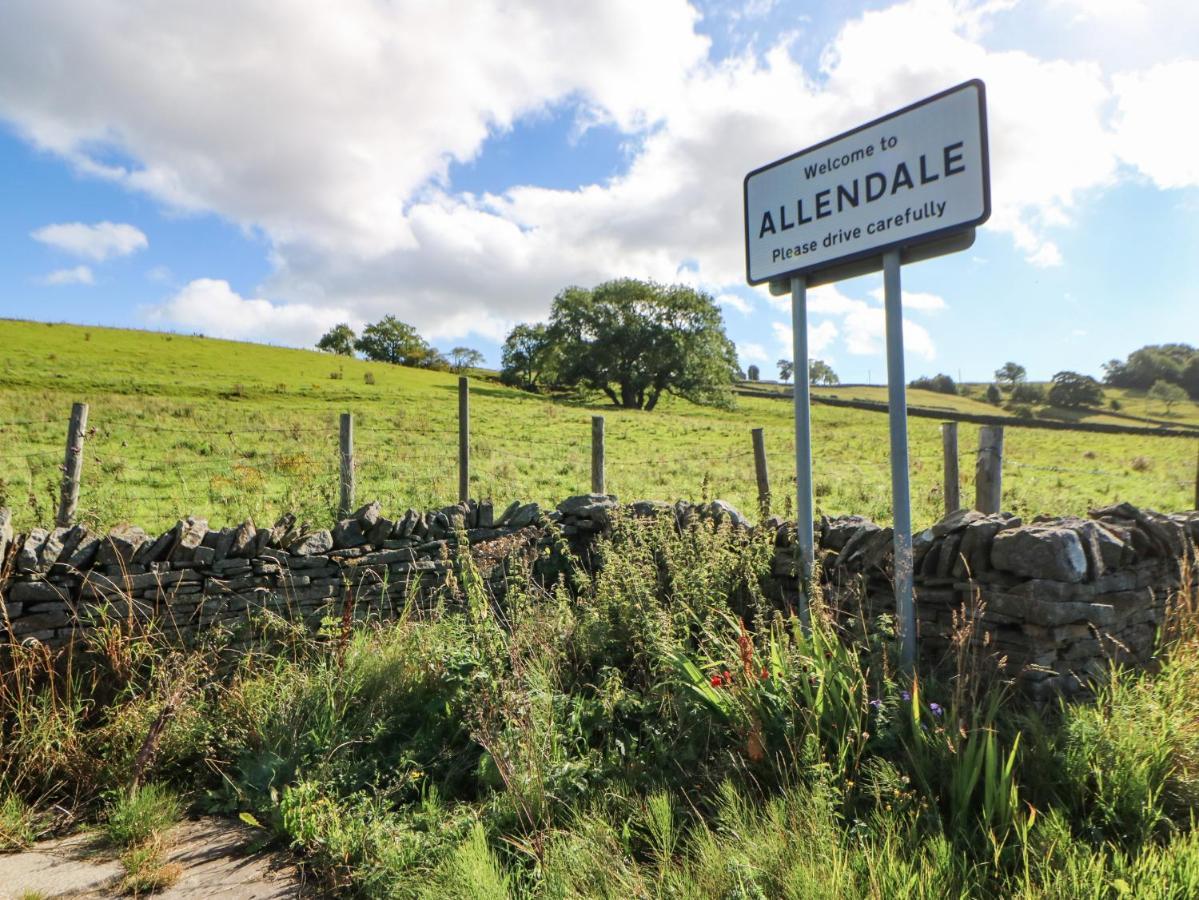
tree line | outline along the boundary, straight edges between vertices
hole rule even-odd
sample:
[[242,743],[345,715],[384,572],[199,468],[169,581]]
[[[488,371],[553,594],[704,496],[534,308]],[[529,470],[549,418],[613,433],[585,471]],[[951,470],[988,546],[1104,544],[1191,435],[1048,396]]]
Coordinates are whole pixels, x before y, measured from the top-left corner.
[[414,327],[389,315],[377,322],[366,325],[359,336],[346,322],[334,326],[316,342],[317,349],[337,355],[353,357],[358,354],[369,360],[417,368],[461,372],[484,363],[484,355],[475,349],[463,346],[455,347],[445,355],[421,337]]

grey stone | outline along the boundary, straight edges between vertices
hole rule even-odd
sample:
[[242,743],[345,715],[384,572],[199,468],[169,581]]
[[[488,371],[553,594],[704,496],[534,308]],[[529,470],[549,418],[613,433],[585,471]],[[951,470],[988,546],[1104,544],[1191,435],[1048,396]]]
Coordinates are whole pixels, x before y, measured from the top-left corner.
[[[712,501],[705,508],[705,514],[712,517],[718,523],[727,522],[737,529],[745,529],[750,527],[750,521],[731,504],[723,500],[717,499]],[[612,498],[614,507],[616,498]]]
[[250,558],[254,553],[257,531],[252,520],[247,519],[236,527],[234,537],[228,555],[237,558]]
[[991,563],[993,567],[1030,578],[1072,583],[1082,582],[1087,574],[1087,558],[1077,533],[1067,528],[1049,525],[1032,525],[1004,531],[997,534],[991,545]]
[[283,548],[298,536],[296,529],[296,518],[294,514],[284,513],[270,530],[267,546],[278,548]]
[[2,564],[6,556],[9,544],[12,542],[14,534],[12,524],[12,517],[11,510],[6,507],[0,507],[0,564]]
[[640,500],[631,504],[629,508],[632,515],[641,518],[655,518],[671,511],[671,505],[662,501],[644,500]]
[[57,562],[64,553],[68,542],[75,535],[76,527],[55,527],[47,536],[41,552],[41,564],[47,568]]
[[509,520],[518,510],[522,508],[520,501],[512,501],[496,521],[496,526],[504,526],[509,524]]
[[184,522],[178,521],[176,526],[159,536],[155,541],[144,543],[135,556],[134,563],[143,565],[154,564],[164,561],[169,551],[175,545]]
[[11,633],[14,639],[19,639],[38,636],[37,632],[61,627],[69,623],[73,617],[73,611],[64,607],[31,613],[27,613],[11,623]]
[[349,518],[338,522],[332,531],[333,546],[339,549],[358,547],[367,543],[367,538],[363,531],[362,524],[358,518]]
[[112,529],[103,539],[97,552],[95,564],[99,566],[112,566],[120,568],[128,568],[132,563],[133,557],[141,546],[151,539],[141,528],[125,525]]
[[949,514],[932,526],[931,531],[934,537],[940,538],[962,529],[977,521],[986,518],[985,514],[972,509],[962,508]]
[[95,559],[99,548],[103,540],[103,536],[85,529],[74,549],[61,562],[74,569],[81,570],[91,566]]
[[397,539],[405,539],[410,537],[420,515],[414,509],[408,508],[403,514],[393,530],[393,536]]
[[513,528],[519,528],[534,524],[541,516],[541,509],[538,503],[529,503],[521,506],[510,516],[502,523]]
[[44,603],[63,603],[69,599],[69,592],[62,587],[45,581],[19,581],[12,584],[7,591],[7,596],[9,600],[29,605]]
[[557,510],[565,516],[573,516],[581,518],[594,518],[597,514],[602,515],[606,518],[607,511],[617,506],[617,500],[614,495],[594,494],[571,496],[557,505]]
[[353,513],[352,518],[359,522],[362,526],[362,530],[364,531],[375,525],[379,520],[381,513],[381,505],[377,500],[366,504]]
[[237,527],[227,527],[219,530],[219,532],[215,532],[216,536],[212,548],[214,552],[213,561],[216,562],[225,560],[229,555],[232,549],[237,533]]
[[368,543],[375,547],[381,546],[388,538],[394,529],[395,523],[385,517],[380,516],[377,521],[366,533],[366,538]]
[[173,562],[178,561],[189,561],[194,559],[196,549],[202,546],[205,538],[209,531],[207,520],[202,518],[188,517],[180,522],[175,544],[168,554],[168,559]]
[[333,538],[331,532],[327,530],[320,530],[308,534],[291,544],[288,549],[292,555],[304,557],[317,555],[326,553],[333,548]]
[[193,552],[193,561],[196,565],[205,567],[210,565],[215,560],[216,550],[211,547],[202,546],[196,548]]
[[491,528],[495,526],[494,511],[494,504],[490,501],[482,501],[477,506],[476,511],[474,527],[479,528]]
[[49,533],[44,529],[35,527],[25,536],[17,555],[17,571],[23,573],[32,573],[37,571],[41,564],[41,552]]

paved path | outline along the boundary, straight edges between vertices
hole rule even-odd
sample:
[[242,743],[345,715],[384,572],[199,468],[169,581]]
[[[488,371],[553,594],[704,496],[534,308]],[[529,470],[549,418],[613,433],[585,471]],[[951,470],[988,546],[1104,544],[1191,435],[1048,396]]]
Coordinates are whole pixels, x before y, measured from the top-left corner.
[[[242,824],[213,819],[183,822],[170,832],[167,861],[182,865],[183,875],[173,887],[155,896],[161,900],[284,900],[316,896],[305,888],[293,861],[284,854],[250,853],[255,832]],[[104,846],[93,834],[83,834],[39,843],[28,851],[0,856],[0,900],[19,900],[23,894],[77,900],[95,900],[119,897],[117,885],[123,873],[112,849]]]

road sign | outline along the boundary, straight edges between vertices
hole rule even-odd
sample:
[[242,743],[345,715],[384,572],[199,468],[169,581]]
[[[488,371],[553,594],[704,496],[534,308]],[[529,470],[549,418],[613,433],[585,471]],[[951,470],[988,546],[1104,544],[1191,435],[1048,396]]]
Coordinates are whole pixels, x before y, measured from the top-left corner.
[[807,623],[807,602],[814,557],[813,510],[806,297],[807,287],[883,269],[890,426],[896,613],[902,666],[910,670],[916,662],[916,632],[900,273],[902,263],[967,248],[973,241],[974,229],[990,215],[989,173],[984,84],[974,79],[748,174],[744,183],[746,264],[749,284],[771,283],[771,292],[780,294],[786,281],[791,291],[794,350],[798,565],[802,619]]
[[990,203],[984,85],[974,79],[749,173],[744,179],[744,196],[747,281],[754,285],[805,273],[811,286],[818,270],[865,261],[850,274],[881,268],[883,251],[923,244],[943,252],[962,248],[955,238],[988,219]]

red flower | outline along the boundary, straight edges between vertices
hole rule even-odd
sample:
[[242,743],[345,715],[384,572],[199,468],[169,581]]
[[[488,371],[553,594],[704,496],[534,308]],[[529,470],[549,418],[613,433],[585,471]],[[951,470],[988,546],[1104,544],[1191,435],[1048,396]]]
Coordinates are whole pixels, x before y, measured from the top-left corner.
[[762,668],[760,676],[761,680],[766,680],[770,677],[770,673],[766,667]]
[[711,686],[716,687],[720,687],[722,683],[720,674],[715,674],[711,676],[710,681]]
[[727,670],[725,670],[722,675],[723,681],[726,686],[731,685],[732,681],[731,673]]

